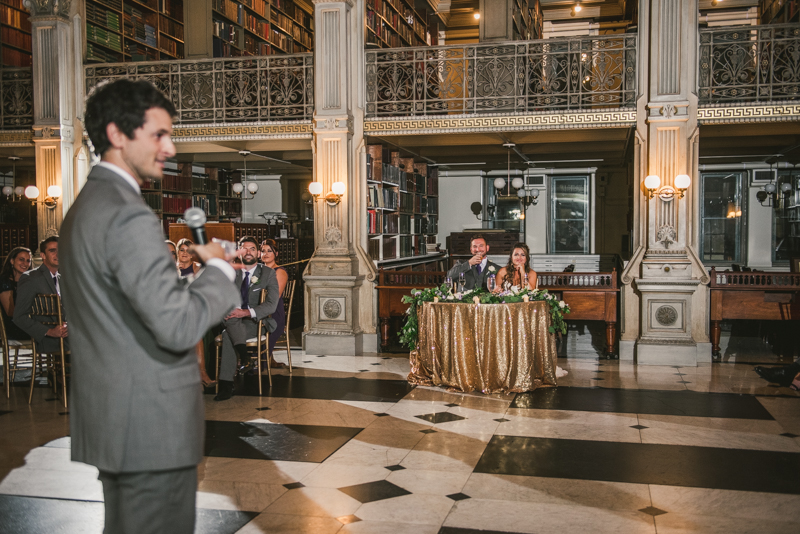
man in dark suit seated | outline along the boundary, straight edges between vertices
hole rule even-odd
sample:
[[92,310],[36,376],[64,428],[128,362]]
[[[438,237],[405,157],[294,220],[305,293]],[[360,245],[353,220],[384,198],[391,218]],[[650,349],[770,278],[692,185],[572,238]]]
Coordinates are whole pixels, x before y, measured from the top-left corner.
[[[253,237],[245,236],[240,239],[239,244],[243,266],[237,273],[234,284],[241,294],[241,306],[233,310],[224,320],[225,330],[222,335],[222,349],[219,379],[219,390],[214,400],[222,401],[233,397],[237,355],[240,363],[239,373],[243,374],[254,368],[246,344],[247,340],[257,336],[257,322],[263,319],[270,333],[276,330],[276,321],[270,317],[276,310],[280,298],[278,281],[274,270],[258,263],[259,249],[257,241]],[[267,290],[266,301],[259,303],[262,288]]]
[[66,345],[68,332],[66,324],[49,327],[40,321],[57,321],[57,317],[43,317],[35,319],[30,317],[35,297],[40,294],[61,294],[58,252],[58,236],[51,236],[44,240],[39,247],[40,253],[43,263],[39,268],[24,273],[19,280],[13,320],[15,324],[28,334],[36,343],[38,351],[44,353],[51,353],[60,351],[60,345],[59,338],[64,338]]
[[496,274],[500,267],[487,259],[487,255],[490,247],[486,243],[485,237],[481,234],[475,234],[471,237],[470,250],[473,255],[469,260],[460,262],[455,265],[448,271],[447,276],[457,283],[461,273],[464,273],[465,283],[465,290],[469,290],[477,288],[482,288],[486,289],[486,282],[490,274]]

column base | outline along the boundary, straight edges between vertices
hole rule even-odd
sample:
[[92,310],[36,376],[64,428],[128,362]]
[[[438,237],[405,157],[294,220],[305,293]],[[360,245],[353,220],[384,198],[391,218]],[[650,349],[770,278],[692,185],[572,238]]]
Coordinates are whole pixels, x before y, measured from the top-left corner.
[[636,343],[634,351],[636,363],[640,365],[683,366],[696,366],[700,363],[711,363],[711,343],[681,342],[662,342],[641,340]]
[[340,356],[348,356],[361,355],[365,353],[376,353],[378,349],[378,334],[340,334],[317,332],[303,334],[303,349],[308,354],[317,355]]
[[628,361],[632,362],[635,360],[636,348],[636,341],[620,340],[619,343],[619,361]]

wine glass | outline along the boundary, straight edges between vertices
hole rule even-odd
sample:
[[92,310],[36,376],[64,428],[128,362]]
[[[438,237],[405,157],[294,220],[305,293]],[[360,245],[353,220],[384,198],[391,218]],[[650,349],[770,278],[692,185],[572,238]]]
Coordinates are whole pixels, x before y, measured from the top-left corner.
[[444,283],[448,292],[452,292],[453,288],[453,281],[451,277],[450,276],[446,276]]
[[463,272],[459,274],[458,285],[458,291],[459,293],[463,293],[465,286],[466,283],[465,278],[465,272],[464,274]]
[[487,282],[487,289],[491,292],[493,293],[497,287],[496,282],[496,276],[493,274],[488,277]]

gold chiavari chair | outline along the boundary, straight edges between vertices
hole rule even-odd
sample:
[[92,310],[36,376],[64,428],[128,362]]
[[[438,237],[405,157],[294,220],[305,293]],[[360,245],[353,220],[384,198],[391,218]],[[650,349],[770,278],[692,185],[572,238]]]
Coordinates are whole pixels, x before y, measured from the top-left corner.
[[[263,319],[258,321],[257,326],[257,333],[256,337],[246,340],[246,345],[248,349],[255,349],[255,353],[251,356],[255,358],[258,377],[258,383],[259,395],[263,395],[261,378],[262,370],[261,359],[266,355],[268,358],[269,338],[269,334]],[[219,392],[220,353],[222,345],[222,335],[215,337],[216,355],[216,372],[215,377],[217,383],[214,391]],[[267,290],[262,288],[259,300],[260,305],[266,300],[267,294]],[[267,364],[269,387],[272,388],[272,380],[270,366]]]
[[[290,321],[296,280],[289,281],[284,289],[283,295],[283,299],[286,319],[283,334],[286,345],[289,369],[289,373],[292,374],[292,368],[291,351],[289,335],[290,327]],[[281,342],[280,338],[276,343],[276,345]]]
[[[4,382],[7,398],[10,398],[10,386],[15,377],[19,362],[19,353],[20,349],[33,349],[33,345],[31,340],[17,340],[9,339],[7,335],[3,314],[0,312],[0,347],[3,352],[3,358]],[[11,362],[11,349],[15,350],[13,364]]]
[[[29,400],[31,404],[36,375],[35,371],[38,359],[46,356],[57,356],[47,366],[47,370],[53,374],[53,384],[57,395],[58,382],[61,382],[64,406],[68,409],[67,388],[67,370],[66,355],[70,353],[65,347],[64,338],[59,338],[59,350],[50,353],[41,351],[34,339],[32,343],[33,349],[33,357]],[[35,297],[30,315],[33,319],[38,321],[46,326],[53,327],[64,324],[63,310],[60,296],[56,294],[40,294]]]

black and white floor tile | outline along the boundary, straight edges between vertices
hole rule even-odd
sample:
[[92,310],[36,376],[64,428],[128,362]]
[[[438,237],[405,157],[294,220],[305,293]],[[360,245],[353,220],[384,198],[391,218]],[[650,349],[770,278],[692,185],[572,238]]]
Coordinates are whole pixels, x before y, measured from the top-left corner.
[[[230,401],[214,402],[212,393],[206,394],[206,455],[198,470],[197,533],[258,533],[493,534],[548,532],[792,532],[800,521],[800,395],[785,388],[771,387],[753,372],[758,363],[785,364],[755,339],[724,334],[723,362],[695,367],[638,367],[629,363],[599,359],[590,328],[572,330],[562,344],[559,365],[570,371],[557,388],[516,395],[464,394],[407,385],[408,361],[404,355],[339,357],[293,352],[295,370],[274,372],[273,387],[258,397],[256,377],[249,377]],[[0,406],[0,533],[100,533],[103,527],[102,491],[94,468],[69,461],[68,417],[46,388],[36,388],[32,405],[27,405],[27,388],[20,384]]]

